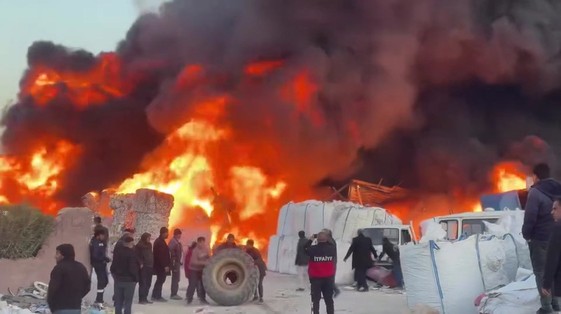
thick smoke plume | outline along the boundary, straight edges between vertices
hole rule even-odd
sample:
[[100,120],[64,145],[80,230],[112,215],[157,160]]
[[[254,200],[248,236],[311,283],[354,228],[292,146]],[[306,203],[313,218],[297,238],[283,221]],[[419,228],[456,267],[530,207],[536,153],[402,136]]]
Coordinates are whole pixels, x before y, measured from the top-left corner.
[[[84,193],[114,185],[136,172],[142,160],[169,134],[195,117],[209,115],[199,104],[206,102],[223,107],[223,114],[213,116],[214,122],[234,131],[219,150],[224,163],[233,160],[262,168],[269,175],[283,178],[288,184],[287,198],[311,196],[302,192],[326,180],[340,183],[352,177],[398,184],[419,191],[476,195],[489,186],[489,169],[500,160],[516,160],[526,167],[540,161],[556,162],[559,153],[561,84],[560,59],[561,37],[561,4],[552,1],[482,0],[339,0],[331,1],[307,0],[175,0],[162,5],[158,14],[152,13],[139,17],[115,52],[121,62],[119,75],[134,85],[118,95],[107,92],[105,100],[95,106],[79,107],[64,97],[54,98],[45,106],[23,93],[1,120],[6,129],[1,141],[8,154],[24,154],[38,144],[62,138],[82,148],[57,197],[67,202],[75,202]],[[39,66],[86,72],[98,63],[101,57],[42,42],[31,45],[28,55],[29,68],[21,82]],[[266,74],[247,75],[247,65],[257,62],[273,64]]]

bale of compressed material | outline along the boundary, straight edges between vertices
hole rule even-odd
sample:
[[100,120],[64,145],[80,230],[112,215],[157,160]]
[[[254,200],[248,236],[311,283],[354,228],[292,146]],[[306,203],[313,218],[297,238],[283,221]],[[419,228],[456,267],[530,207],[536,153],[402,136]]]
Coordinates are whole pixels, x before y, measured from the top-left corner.
[[18,259],[35,257],[48,237],[54,229],[55,222],[54,217],[44,214],[37,209],[27,205],[2,205],[0,209],[0,259]]
[[116,194],[111,197],[110,206],[114,212],[113,222],[111,228],[113,232],[118,232],[126,228],[136,229],[135,236],[137,239],[145,232],[151,233],[153,238],[158,236],[161,227],[168,227],[170,214],[174,204],[174,199],[172,195],[149,189],[139,189],[133,194]]

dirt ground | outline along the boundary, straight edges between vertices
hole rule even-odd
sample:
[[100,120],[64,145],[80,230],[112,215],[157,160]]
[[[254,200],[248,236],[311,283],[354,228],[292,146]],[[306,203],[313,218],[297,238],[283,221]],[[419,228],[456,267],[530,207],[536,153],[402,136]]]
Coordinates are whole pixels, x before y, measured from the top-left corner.
[[[187,306],[185,301],[170,300],[166,303],[155,303],[151,305],[137,305],[138,295],[135,291],[135,302],[133,306],[133,313],[137,314],[146,313],[157,313],[180,314],[193,313],[208,314],[212,313],[217,314],[225,313],[232,314],[246,314],[310,313],[310,299],[309,292],[295,292],[296,277],[291,275],[285,275],[269,272],[265,278],[264,285],[264,304],[255,304],[251,303],[234,307],[217,306],[209,297],[210,306],[199,306],[196,296],[192,305]],[[366,293],[353,291],[351,287],[342,287],[342,292],[335,300],[335,312],[353,314],[400,313],[410,313],[407,308],[405,295],[392,290],[372,290]],[[170,293],[171,278],[169,276],[164,286],[163,296],[167,299]],[[95,275],[93,275],[92,290],[86,299],[92,302],[95,298]],[[182,278],[180,284],[180,296],[185,297],[187,280]],[[106,301],[111,300],[113,289],[112,281],[106,289],[105,296]],[[325,307],[322,303],[320,312],[325,313]]]

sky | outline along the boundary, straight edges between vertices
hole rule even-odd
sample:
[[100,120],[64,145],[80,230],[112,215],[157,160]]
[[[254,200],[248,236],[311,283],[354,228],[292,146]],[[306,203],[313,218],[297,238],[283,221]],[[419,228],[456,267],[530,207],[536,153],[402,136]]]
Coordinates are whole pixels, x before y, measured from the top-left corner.
[[0,0],[0,111],[11,100],[16,99],[20,77],[27,66],[26,59],[27,49],[36,40],[47,40],[73,48],[82,48],[94,53],[114,50],[118,42],[125,37],[126,33],[136,18],[140,14],[139,5],[148,0],[99,0],[95,1],[75,0]]

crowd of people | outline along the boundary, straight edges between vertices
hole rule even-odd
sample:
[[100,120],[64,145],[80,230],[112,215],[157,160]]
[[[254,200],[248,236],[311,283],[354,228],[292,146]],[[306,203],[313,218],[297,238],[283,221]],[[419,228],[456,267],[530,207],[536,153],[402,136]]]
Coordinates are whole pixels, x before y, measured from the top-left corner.
[[[113,300],[116,313],[130,314],[136,285],[139,285],[139,303],[168,302],[162,295],[162,289],[167,277],[171,276],[171,299],[181,300],[178,291],[182,264],[189,282],[186,295],[187,304],[191,304],[195,293],[202,304],[207,304],[203,279],[203,270],[210,260],[211,252],[203,236],[190,244],[184,256],[180,229],[174,230],[172,239],[166,243],[169,233],[167,227],[162,227],[159,235],[152,245],[150,233],[142,234],[138,243],[134,244],[134,230],[127,229],[115,245],[112,260],[108,255],[108,229],[101,224],[101,219],[96,216],[94,233],[90,243],[90,263],[97,277],[97,288],[96,303],[104,304],[104,291],[109,282],[107,266],[111,262],[110,273],[114,281],[114,291]],[[536,313],[552,313],[560,310],[561,296],[561,183],[551,178],[548,164],[538,164],[533,169],[534,183],[530,189],[526,200],[522,234],[528,243],[532,265],[542,306]],[[304,231],[300,231],[295,262],[298,275],[298,291],[305,291],[309,286],[311,293],[312,313],[319,314],[320,302],[323,297],[328,314],[334,313],[334,299],[339,293],[335,280],[337,261],[337,247],[330,230],[324,229],[307,239]],[[55,258],[57,263],[51,273],[47,297],[48,304],[54,314],[80,314],[82,299],[89,293],[91,284],[90,275],[84,265],[76,261],[74,249],[69,243],[57,246]],[[357,291],[368,291],[366,280],[366,270],[374,265],[374,259],[387,255],[393,262],[393,273],[399,286],[403,286],[399,252],[397,246],[384,237],[382,254],[378,255],[372,244],[372,240],[359,230],[344,258],[343,263],[352,255],[352,267],[354,271]],[[236,245],[234,235],[230,234],[225,242],[217,246],[212,254],[228,248],[244,249],[254,260],[259,272],[259,280],[253,300],[263,302],[263,282],[266,272],[266,265],[252,239],[243,247]],[[156,276],[150,302],[148,296],[152,283],[152,276]],[[230,273],[228,279],[234,283],[236,274]]]
[[[171,293],[169,298],[175,300],[184,300],[178,293],[182,267],[188,282],[187,292],[185,297],[187,304],[191,304],[196,290],[200,304],[208,304],[203,281],[203,270],[210,260],[211,252],[204,237],[198,237],[196,241],[190,244],[184,254],[181,240],[182,230],[174,229],[172,238],[168,244],[169,230],[165,227],[161,227],[159,236],[151,243],[151,234],[147,233],[142,234],[138,242],[134,243],[135,230],[125,229],[113,249],[112,259],[109,257],[108,240],[108,229],[102,225],[100,217],[95,217],[94,221],[95,225],[90,243],[90,263],[97,278],[97,292],[95,302],[99,308],[105,307],[104,293],[109,281],[109,274],[113,278],[114,284],[113,304],[117,314],[130,314],[137,284],[139,304],[152,304],[156,302],[168,302],[162,295],[162,290],[168,276],[171,276]],[[47,300],[53,314],[77,314],[81,312],[81,301],[90,292],[91,276],[84,265],[75,260],[74,247],[69,244],[62,244],[56,248],[56,265],[51,274]],[[229,234],[226,241],[215,248],[213,254],[228,248],[242,249],[253,258],[259,272],[259,280],[253,301],[263,302],[263,282],[266,272],[266,265],[253,240],[247,240],[245,247],[237,245],[233,234]],[[152,288],[151,300],[147,298]],[[156,277],[152,287],[152,276]],[[232,282],[236,279],[230,278]]]

